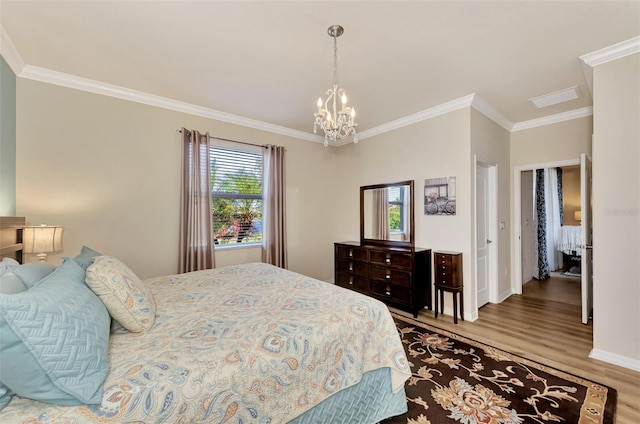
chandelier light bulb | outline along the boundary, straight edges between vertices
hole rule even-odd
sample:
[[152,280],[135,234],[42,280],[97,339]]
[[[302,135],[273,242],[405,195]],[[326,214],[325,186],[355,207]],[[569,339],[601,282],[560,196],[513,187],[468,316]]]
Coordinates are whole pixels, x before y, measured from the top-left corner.
[[[343,28],[338,25],[332,25],[327,32],[334,40],[334,79],[333,86],[325,92],[326,97],[325,101],[320,97],[317,102],[317,112],[313,115],[315,116],[314,127],[314,134],[319,126],[324,131],[325,137],[324,145],[328,146],[329,142],[344,139],[349,137],[353,137],[353,142],[357,144],[358,140],[356,130],[357,124],[355,121],[355,109],[347,105],[348,100],[344,89],[338,87],[337,56],[337,38],[343,34]],[[339,111],[337,103],[339,97],[342,103],[342,107]]]

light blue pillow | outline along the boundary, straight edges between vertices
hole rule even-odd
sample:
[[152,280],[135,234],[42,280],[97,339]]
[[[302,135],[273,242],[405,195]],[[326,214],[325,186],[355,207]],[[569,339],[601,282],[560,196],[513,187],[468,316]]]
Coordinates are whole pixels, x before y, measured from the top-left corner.
[[110,327],[110,316],[101,301],[84,283],[85,272],[75,261],[67,259],[32,289],[12,295],[0,295],[0,357],[0,381],[18,395],[36,400],[63,405],[100,404],[103,392],[102,385],[108,373],[107,353]]
[[92,264],[93,260],[96,256],[101,256],[102,254],[86,246],[82,246],[80,254],[72,259],[81,266],[85,271]]
[[2,410],[11,400],[14,394],[13,392],[0,381],[0,410]]
[[4,274],[5,272],[9,272],[13,271],[14,268],[20,265],[20,263],[14,259],[6,257],[7,258],[3,258],[0,262],[0,275]]
[[52,272],[56,268],[52,265],[45,262],[34,262],[21,265],[13,269],[13,272],[20,278],[27,288],[31,288]]
[[13,294],[21,292],[26,290],[27,288],[20,277],[13,272],[6,272],[0,275],[0,294]]

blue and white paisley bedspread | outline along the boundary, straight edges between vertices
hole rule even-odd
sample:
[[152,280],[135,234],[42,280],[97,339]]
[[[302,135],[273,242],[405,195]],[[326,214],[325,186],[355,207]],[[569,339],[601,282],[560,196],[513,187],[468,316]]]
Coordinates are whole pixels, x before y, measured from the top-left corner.
[[132,422],[184,423],[192,422],[231,423],[285,423],[298,416],[338,391],[357,384],[365,372],[385,367],[391,368],[393,391],[399,390],[411,375],[403,347],[388,309],[379,301],[333,285],[266,264],[253,263],[213,270],[161,277],[145,280],[156,301],[157,315],[154,327],[148,333],[131,333],[116,325],[111,334],[109,352],[110,372],[104,384],[104,395],[100,406],[62,407],[16,397],[0,414],[3,422],[55,423]]

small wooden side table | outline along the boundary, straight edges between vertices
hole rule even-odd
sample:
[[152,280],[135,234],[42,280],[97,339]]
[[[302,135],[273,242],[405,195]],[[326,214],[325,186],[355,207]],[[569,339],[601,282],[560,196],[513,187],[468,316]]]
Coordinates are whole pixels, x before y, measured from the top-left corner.
[[460,318],[464,321],[463,277],[462,274],[462,252],[435,251],[434,256],[435,284],[436,291],[435,296],[435,317],[438,318],[438,313],[442,314],[444,302],[444,291],[451,292],[453,296],[453,309],[454,323],[458,324],[458,299],[459,301]]

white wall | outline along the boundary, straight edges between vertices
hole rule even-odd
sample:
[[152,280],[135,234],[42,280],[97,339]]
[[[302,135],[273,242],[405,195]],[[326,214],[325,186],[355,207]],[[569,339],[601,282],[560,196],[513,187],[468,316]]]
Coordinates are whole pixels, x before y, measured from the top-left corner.
[[640,58],[640,53],[593,67],[594,107],[593,184],[593,222],[594,322],[594,357],[640,370],[640,189]]
[[[287,146],[287,201],[289,264],[290,269],[321,279],[330,279],[333,267],[332,244],[338,235],[325,217],[335,213],[330,191],[339,181],[334,149],[325,149],[322,145],[109,97],[19,78],[17,82],[17,214],[26,217],[29,224],[60,224],[64,226],[62,255],[50,255],[50,262],[59,263],[62,256],[76,256],[83,243],[103,253],[119,257],[142,278],[177,272],[181,149],[177,130],[183,126],[221,137],[262,144],[269,143]],[[260,248],[220,252],[216,254],[218,266],[260,260]]]

